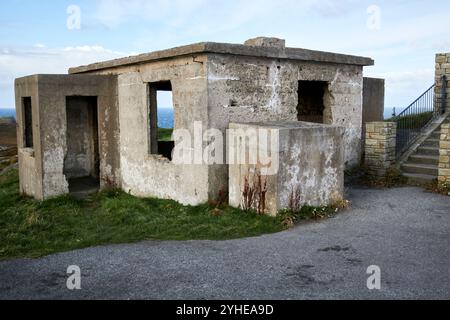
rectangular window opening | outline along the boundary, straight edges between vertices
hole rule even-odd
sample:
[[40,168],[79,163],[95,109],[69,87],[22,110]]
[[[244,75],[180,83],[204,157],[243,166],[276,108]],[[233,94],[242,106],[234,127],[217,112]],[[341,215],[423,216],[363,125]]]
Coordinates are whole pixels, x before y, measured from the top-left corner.
[[32,104],[31,97],[25,97],[22,99],[23,111],[23,115],[24,137],[24,147],[27,148],[32,148],[34,147],[33,138],[33,123],[32,108]]
[[149,83],[149,139],[150,147],[149,145],[150,154],[156,155],[160,155],[172,161],[172,154],[175,144],[172,138],[172,135],[174,127],[174,112],[172,90],[172,86],[170,81],[160,81],[160,82]]
[[325,123],[324,117],[325,105],[325,95],[328,89],[328,83],[323,81],[298,81],[298,103],[297,110],[298,120],[301,121],[316,123]]

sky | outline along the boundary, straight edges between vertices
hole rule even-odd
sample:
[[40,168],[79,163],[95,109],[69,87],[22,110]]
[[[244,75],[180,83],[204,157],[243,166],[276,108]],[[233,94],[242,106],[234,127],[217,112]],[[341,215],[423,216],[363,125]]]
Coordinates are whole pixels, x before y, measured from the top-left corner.
[[366,56],[375,59],[375,66],[364,68],[364,76],[386,78],[386,112],[390,113],[392,107],[402,110],[434,83],[434,55],[439,52],[450,52],[450,0],[421,1],[415,0],[366,1],[362,0],[139,0],[9,0],[0,2],[0,108],[14,107],[14,78],[39,73],[66,73],[70,67],[203,41],[242,43],[247,39],[259,36],[271,36],[286,39],[287,46]]

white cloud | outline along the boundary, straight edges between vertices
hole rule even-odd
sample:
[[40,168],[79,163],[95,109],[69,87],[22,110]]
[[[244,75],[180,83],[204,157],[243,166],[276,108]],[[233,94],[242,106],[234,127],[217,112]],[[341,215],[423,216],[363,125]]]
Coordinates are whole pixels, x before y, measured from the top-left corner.
[[421,69],[404,71],[384,72],[380,73],[372,72],[365,72],[365,76],[385,79],[386,93],[386,104],[385,106],[387,110],[392,110],[389,108],[396,107],[397,112],[401,111],[417,98],[434,83],[434,68],[425,68]]
[[209,0],[192,0],[188,1],[182,0],[158,0],[154,1],[140,0],[100,0],[97,9],[96,18],[103,24],[111,28],[116,27],[130,20],[141,19],[155,21],[164,21],[169,24],[183,24],[190,15],[195,11],[199,10],[208,4]]

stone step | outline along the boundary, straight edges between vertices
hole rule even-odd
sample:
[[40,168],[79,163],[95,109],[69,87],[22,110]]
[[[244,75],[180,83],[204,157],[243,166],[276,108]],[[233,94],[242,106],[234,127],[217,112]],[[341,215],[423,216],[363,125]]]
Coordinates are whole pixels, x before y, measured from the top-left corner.
[[439,147],[440,141],[439,139],[430,138],[426,140],[422,143],[421,147],[422,146],[431,147]]
[[438,156],[439,154],[439,148],[437,147],[433,147],[421,146],[417,149],[417,153],[415,154],[422,155],[431,155]]
[[404,173],[403,176],[408,179],[408,184],[417,185],[425,185],[430,183],[437,179],[436,178],[436,177],[431,175],[421,174],[408,173]]
[[423,174],[433,176],[437,179],[438,173],[438,166],[436,165],[424,164],[410,163],[406,163],[401,166],[402,171],[405,173],[419,174]]
[[439,161],[439,156],[435,156],[425,155],[416,154],[411,156],[410,157],[408,160],[409,163],[428,164],[437,166]]

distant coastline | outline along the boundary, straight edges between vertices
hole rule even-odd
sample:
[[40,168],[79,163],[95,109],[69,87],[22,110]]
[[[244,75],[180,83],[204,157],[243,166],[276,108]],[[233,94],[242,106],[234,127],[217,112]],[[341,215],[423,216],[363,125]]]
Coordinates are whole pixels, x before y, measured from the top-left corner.
[[16,118],[16,113],[14,108],[10,108],[4,109],[5,108],[0,108],[0,118],[3,117],[12,117]]

